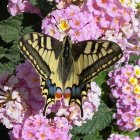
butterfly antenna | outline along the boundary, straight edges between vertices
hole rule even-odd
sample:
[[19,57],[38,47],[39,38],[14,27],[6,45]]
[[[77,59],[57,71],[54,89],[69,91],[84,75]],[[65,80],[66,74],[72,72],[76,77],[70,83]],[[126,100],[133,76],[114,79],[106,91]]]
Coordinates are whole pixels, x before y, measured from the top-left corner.
[[[73,33],[69,36],[71,36],[80,30],[91,22],[90,20],[89,22],[88,22],[81,27]],[[73,40],[75,40],[74,38]]]
[[59,30],[60,29],[65,33],[61,27],[59,25],[59,21],[58,23],[55,17],[56,16],[51,15],[51,16],[55,21],[57,25],[54,24],[57,29]]
[[57,24],[59,25],[56,19],[53,15],[48,16],[52,18],[56,21],[54,22],[56,22],[55,26],[59,31],[59,28],[57,27],[56,23]]

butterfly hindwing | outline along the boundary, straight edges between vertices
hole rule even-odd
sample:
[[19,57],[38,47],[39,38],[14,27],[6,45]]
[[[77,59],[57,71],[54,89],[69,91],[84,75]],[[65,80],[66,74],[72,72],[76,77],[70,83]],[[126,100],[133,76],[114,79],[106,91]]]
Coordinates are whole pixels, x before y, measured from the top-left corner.
[[77,71],[75,71],[79,76],[79,82],[80,84],[84,84],[88,82],[95,76],[99,73],[117,62],[122,56],[122,51],[119,46],[119,45],[114,42],[105,40],[88,40],[90,41],[85,41],[74,44],[72,48],[72,52],[74,60],[74,62],[77,68]]

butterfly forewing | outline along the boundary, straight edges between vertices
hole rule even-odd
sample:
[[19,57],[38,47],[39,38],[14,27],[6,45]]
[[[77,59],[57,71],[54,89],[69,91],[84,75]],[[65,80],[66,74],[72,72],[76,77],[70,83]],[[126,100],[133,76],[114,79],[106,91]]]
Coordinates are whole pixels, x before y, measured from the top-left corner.
[[61,52],[62,43],[58,41],[52,37],[50,37],[50,36],[38,33],[29,33],[22,37],[20,40],[19,46],[26,58],[27,57],[29,59],[43,79],[49,78],[48,77],[52,74],[50,73],[55,73],[57,66],[59,55]]
[[75,66],[76,66],[75,71],[79,76],[79,82],[80,84],[84,84],[88,82],[95,76],[99,73],[117,62],[122,56],[122,51],[119,46],[119,45],[111,41],[101,40],[96,40],[94,41],[90,40],[88,41],[84,41],[73,45],[72,52],[74,60]]

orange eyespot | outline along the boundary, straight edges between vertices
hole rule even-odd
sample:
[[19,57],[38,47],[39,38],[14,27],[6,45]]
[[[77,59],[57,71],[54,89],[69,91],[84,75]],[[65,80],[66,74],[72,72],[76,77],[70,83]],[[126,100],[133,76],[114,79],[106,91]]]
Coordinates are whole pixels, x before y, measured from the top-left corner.
[[60,92],[56,92],[55,94],[55,98],[60,99],[62,98],[62,93]]
[[66,97],[66,99],[71,97],[71,93],[69,92],[65,92],[64,97],[65,99]]

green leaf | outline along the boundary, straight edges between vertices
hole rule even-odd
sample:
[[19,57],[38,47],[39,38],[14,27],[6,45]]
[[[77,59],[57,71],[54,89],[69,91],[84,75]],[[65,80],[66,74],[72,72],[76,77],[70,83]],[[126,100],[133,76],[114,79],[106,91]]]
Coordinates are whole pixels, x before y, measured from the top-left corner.
[[19,16],[11,17],[6,20],[0,22],[0,35],[3,40],[8,43],[14,40],[17,40],[19,36],[21,29],[22,29],[21,26],[23,18],[23,16],[21,15]]
[[26,34],[34,31],[32,27],[33,26],[28,26],[30,27],[26,27],[21,31],[20,36],[22,36]]
[[99,131],[103,129],[110,124],[112,120],[112,116],[113,114],[109,108],[102,102],[101,103],[99,107],[99,110],[96,112],[95,113],[92,119],[93,120],[86,121],[88,122],[84,124],[80,127],[75,126],[71,132],[74,135],[80,134],[84,135],[87,134],[91,134]]
[[41,11],[42,14],[45,18],[48,14],[49,13],[54,9],[56,8],[55,4],[56,5],[54,1],[52,2],[48,2],[48,0],[37,0],[38,6]]
[[83,135],[74,135],[72,136],[72,140],[103,140],[102,136],[99,134],[99,132],[95,133],[94,133],[81,136]]
[[135,64],[135,60],[136,62],[139,58],[140,60],[140,55],[131,55],[129,61],[129,63]]
[[1,74],[6,71],[10,73],[12,73],[14,70],[15,66],[19,63],[20,59],[20,51],[17,46],[18,44],[17,42],[13,42],[12,46],[8,49],[9,48],[0,47],[0,74]]
[[106,83],[106,82],[108,75],[109,69],[108,71],[104,71],[99,74],[94,80],[98,85],[100,87],[102,87],[102,84]]
[[4,57],[6,54],[7,49],[2,47],[1,45],[0,48],[0,59]]
[[72,139],[73,140],[80,140],[83,139],[79,136],[74,136],[73,134]]
[[99,87],[100,87],[102,91],[102,95],[101,96],[102,100],[106,101],[107,105],[111,106],[110,105],[110,102],[111,104],[108,94],[110,93],[110,89],[109,84],[108,86],[106,81],[108,80],[108,75],[109,71],[113,68],[110,68],[108,69],[107,70],[100,73],[95,79],[95,81]]
[[17,60],[18,62],[20,58],[20,50],[18,48],[18,44],[19,43],[15,42],[13,44],[7,52],[5,57],[8,59],[10,59],[8,60],[14,63],[17,64]]
[[31,4],[34,6],[38,5],[37,4],[37,0],[30,0]]
[[140,7],[140,3],[137,3],[137,4],[136,8],[139,9]]
[[7,63],[0,64],[0,74],[1,74],[6,71],[10,73],[12,73],[14,70],[14,66],[11,62],[7,62]]
[[98,133],[93,133],[95,134],[89,134],[84,136],[83,139],[84,140],[103,140],[102,136]]

